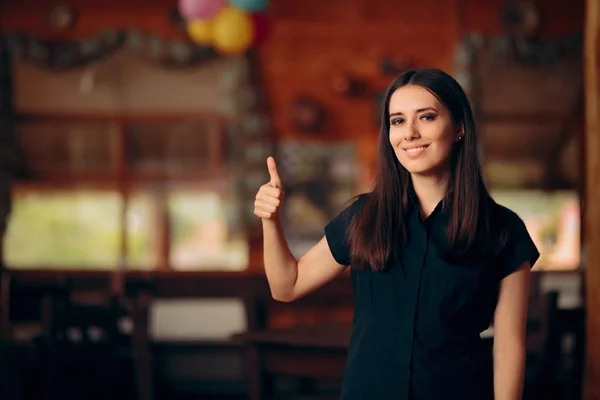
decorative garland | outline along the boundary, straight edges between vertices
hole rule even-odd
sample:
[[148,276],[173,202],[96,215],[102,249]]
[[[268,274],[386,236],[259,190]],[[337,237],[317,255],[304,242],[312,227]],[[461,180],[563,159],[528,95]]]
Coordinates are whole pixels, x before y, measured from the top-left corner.
[[113,53],[124,46],[128,47],[139,56],[168,67],[186,67],[203,63],[220,56],[243,54],[252,47],[262,44],[269,35],[269,21],[265,12],[268,4],[268,0],[179,0],[178,8],[170,18],[187,32],[190,40],[171,40],[133,30],[108,30],[88,38],[74,41],[53,41],[17,33],[8,33],[0,38],[1,44],[5,44],[9,52],[37,65],[51,70],[64,70],[80,67],[92,63]]
[[136,31],[125,31],[111,30],[87,38],[75,41],[52,41],[19,34],[8,34],[1,38],[10,53],[36,65],[53,70],[66,70],[83,66],[90,64],[112,54],[123,47],[129,48],[138,56],[167,67],[187,67],[204,63],[219,57],[212,47],[181,40],[167,40],[161,37],[147,34]]
[[468,67],[479,50],[488,49],[496,61],[509,61],[526,68],[551,67],[567,59],[581,58],[583,43],[583,35],[580,30],[560,37],[546,38],[517,38],[507,35],[485,35],[474,33],[465,36],[460,44],[455,56],[456,66],[460,73],[464,72],[468,74]]

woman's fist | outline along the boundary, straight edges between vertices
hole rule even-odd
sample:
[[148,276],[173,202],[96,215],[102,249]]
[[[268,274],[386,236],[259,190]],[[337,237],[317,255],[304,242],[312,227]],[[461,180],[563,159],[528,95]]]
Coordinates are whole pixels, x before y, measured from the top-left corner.
[[278,216],[278,211],[282,203],[284,196],[283,186],[277,170],[276,164],[273,157],[268,157],[267,162],[270,178],[269,182],[261,186],[255,198],[254,209],[254,214],[258,217],[264,219],[272,219]]

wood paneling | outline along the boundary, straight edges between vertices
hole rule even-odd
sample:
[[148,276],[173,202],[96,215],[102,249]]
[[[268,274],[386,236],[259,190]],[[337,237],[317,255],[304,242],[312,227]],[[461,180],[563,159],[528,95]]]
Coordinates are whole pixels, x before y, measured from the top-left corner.
[[151,0],[147,1],[133,0],[124,2],[117,0],[78,0],[65,2],[75,10],[77,17],[74,25],[68,29],[60,30],[52,28],[47,22],[48,12],[56,5],[65,3],[49,0],[5,0],[0,6],[0,31],[7,32],[24,32],[38,36],[49,38],[69,40],[93,35],[105,29],[136,29],[172,38],[185,38],[185,33],[176,27],[171,20],[171,12],[177,8],[177,0]]
[[[272,13],[274,24],[271,38],[261,50],[263,75],[276,133],[281,138],[339,139],[344,138],[356,139],[365,135],[376,135],[377,128],[373,121],[376,93],[385,89],[391,77],[382,76],[379,71],[379,63],[384,57],[408,54],[416,65],[451,69],[454,47],[457,42],[459,33],[456,2],[437,0],[400,5],[391,1],[376,2],[361,0],[337,0],[328,2],[307,1],[303,2],[280,1],[273,4]],[[308,95],[318,101],[326,111],[327,119],[323,134],[304,134],[293,130],[288,122],[290,104],[297,95]],[[346,74],[357,78],[367,85],[366,93],[359,98],[345,98],[335,93],[332,88],[332,80],[338,74]]]
[[[466,33],[475,32],[491,35],[501,35],[503,30],[500,18],[500,10],[505,1],[501,0],[478,1],[472,0],[430,0],[419,2],[353,0],[305,1],[277,0],[272,3],[270,11],[273,22],[271,38],[260,50],[265,88],[277,137],[281,139],[307,139],[332,140],[347,139],[357,141],[359,164],[371,166],[376,155],[375,139],[378,132],[378,125],[375,119],[376,107],[375,94],[385,89],[393,77],[380,74],[379,65],[382,59],[389,56],[406,56],[417,66],[437,67],[453,73],[456,47]],[[583,24],[583,1],[570,4],[555,0],[538,3],[542,20],[541,34],[544,38],[574,33],[581,29]],[[327,120],[320,133],[303,133],[295,130],[289,121],[292,101],[299,95],[311,96],[324,108]],[[332,90],[332,79],[338,74],[345,74],[356,78],[365,84],[366,90],[363,95],[353,98],[342,97]]]
[[92,36],[100,32],[111,29],[134,29],[159,35],[166,38],[179,39],[186,39],[186,33],[179,29],[170,21],[168,8],[150,8],[142,6],[138,9],[110,9],[108,5],[102,8],[81,10],[73,27],[68,29],[62,30],[55,29],[48,25],[46,21],[48,9],[35,8],[23,10],[19,9],[0,12],[0,24],[2,32],[21,32],[49,39],[64,40],[70,40]]
[[598,204],[600,200],[600,47],[600,0],[587,0],[587,10],[585,54],[586,106],[586,124],[585,143],[586,169],[584,243],[586,267],[586,274],[585,279],[587,320],[586,325],[586,356],[584,386],[584,400],[600,400],[600,342],[598,338],[600,334],[600,300],[600,208]]

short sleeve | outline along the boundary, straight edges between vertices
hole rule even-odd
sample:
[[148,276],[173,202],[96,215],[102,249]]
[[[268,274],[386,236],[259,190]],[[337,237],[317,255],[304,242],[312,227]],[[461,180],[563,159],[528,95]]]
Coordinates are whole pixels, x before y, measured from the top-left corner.
[[367,197],[366,193],[362,195],[358,196],[354,202],[344,209],[325,226],[325,234],[329,248],[334,259],[341,265],[351,265],[350,252],[350,248],[348,240],[348,229],[354,217]]
[[537,248],[528,232],[525,224],[519,216],[508,209],[504,209],[506,214],[505,219],[507,226],[507,240],[506,245],[501,254],[500,265],[500,280],[516,271],[523,263],[529,261],[531,267],[533,267],[539,258],[540,254]]

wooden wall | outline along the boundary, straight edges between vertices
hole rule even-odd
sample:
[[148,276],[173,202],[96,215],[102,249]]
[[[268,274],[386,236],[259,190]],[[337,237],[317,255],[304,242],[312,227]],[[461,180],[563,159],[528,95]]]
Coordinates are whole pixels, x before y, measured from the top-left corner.
[[[178,0],[75,0],[67,2],[63,2],[52,0],[5,0],[0,3],[0,30],[5,32],[24,31],[30,34],[47,38],[66,40],[91,36],[103,30],[116,28],[120,29],[124,28],[137,29],[170,38],[181,38],[185,35],[180,30],[175,28],[172,22],[172,11],[176,10]],[[76,12],[76,20],[72,28],[61,30],[53,28],[47,23],[49,11],[58,4],[66,4],[73,7]]]
[[[414,65],[436,67],[452,72],[457,45],[465,33],[499,34],[503,31],[499,16],[504,0],[429,0],[423,1],[373,0],[274,0],[270,11],[273,22],[272,35],[260,52],[263,77],[276,133],[281,139],[323,139],[328,140],[349,139],[359,142],[359,161],[370,163],[375,155],[375,139],[378,130],[373,117],[375,92],[383,90],[393,77],[380,74],[379,65],[382,58],[392,56],[405,56]],[[576,31],[583,26],[583,0],[570,3],[558,0],[540,2],[543,36],[555,36]],[[291,105],[295,96],[308,95],[315,99],[326,111],[325,133],[304,133],[294,130],[289,121]],[[344,73],[365,82],[367,89],[364,95],[356,98],[345,98],[335,93],[332,87],[334,77]]]
[[600,267],[600,209],[597,204],[600,200],[600,48],[600,0],[587,0],[585,52],[586,110],[586,173],[585,208],[586,268],[586,354],[584,392],[583,400],[600,400],[600,342],[598,338],[600,333]]

